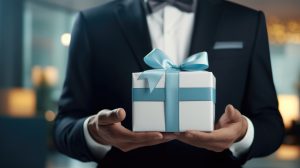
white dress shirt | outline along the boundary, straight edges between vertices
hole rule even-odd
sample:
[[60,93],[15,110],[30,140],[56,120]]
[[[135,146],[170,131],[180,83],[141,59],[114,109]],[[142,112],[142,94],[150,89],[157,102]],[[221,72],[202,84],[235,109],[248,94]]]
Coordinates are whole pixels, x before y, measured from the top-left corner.
[[[147,22],[153,48],[158,48],[165,52],[176,64],[180,64],[187,57],[189,52],[193,28],[195,13],[187,13],[180,10],[172,6],[169,5],[153,13],[147,15]],[[248,127],[247,132],[243,139],[238,142],[234,143],[230,148],[230,150],[235,157],[238,157],[248,151],[253,141],[254,137],[254,128],[252,122],[248,118],[244,116],[248,123]],[[103,158],[106,154],[112,147],[108,145],[103,145],[98,143],[91,137],[87,128],[88,118],[84,123],[84,135],[88,146],[91,152],[99,159]]]

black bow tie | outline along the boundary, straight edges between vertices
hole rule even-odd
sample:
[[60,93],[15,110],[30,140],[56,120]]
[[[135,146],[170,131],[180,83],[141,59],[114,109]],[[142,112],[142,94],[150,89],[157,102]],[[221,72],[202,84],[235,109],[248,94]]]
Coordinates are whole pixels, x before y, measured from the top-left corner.
[[170,5],[175,7],[182,11],[190,13],[190,12],[194,12],[195,8],[195,1],[193,0],[148,0],[148,4],[152,11],[153,12],[157,11],[157,10],[161,9],[167,5]]

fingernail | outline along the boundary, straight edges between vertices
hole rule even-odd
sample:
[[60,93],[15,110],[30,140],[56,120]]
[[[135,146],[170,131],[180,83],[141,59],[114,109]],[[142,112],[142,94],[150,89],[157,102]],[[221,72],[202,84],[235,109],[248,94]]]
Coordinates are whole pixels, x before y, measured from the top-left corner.
[[165,135],[164,138],[165,139],[169,140],[174,139],[176,139],[176,135]]
[[154,138],[158,140],[159,140],[163,138],[163,136],[162,135],[158,135]]
[[115,114],[116,118],[119,118],[119,109],[115,109],[111,111]]
[[231,110],[235,108],[230,104],[226,106],[227,111],[228,110]]

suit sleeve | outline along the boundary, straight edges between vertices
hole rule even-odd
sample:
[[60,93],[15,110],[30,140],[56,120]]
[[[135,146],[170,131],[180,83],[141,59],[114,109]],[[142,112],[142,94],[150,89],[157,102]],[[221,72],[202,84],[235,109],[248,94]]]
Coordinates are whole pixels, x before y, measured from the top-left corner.
[[59,151],[71,157],[84,161],[89,161],[94,159],[91,153],[88,149],[84,136],[83,125],[85,120],[92,112],[91,108],[92,106],[91,101],[92,103],[91,66],[92,59],[91,46],[88,36],[85,19],[82,13],[79,13],[79,15],[73,29],[71,42],[69,50],[69,57],[66,78],[64,84],[62,93],[59,102],[58,114],[55,121],[54,130],[54,143]]
[[282,119],[278,109],[278,104],[277,97],[273,81],[271,65],[269,48],[268,39],[264,14],[260,11],[258,14],[258,22],[257,26],[256,35],[253,47],[248,77],[247,88],[244,101],[243,100],[242,112],[252,121],[254,128],[254,139],[249,151],[246,156],[241,160],[243,164],[245,161],[254,157],[260,157],[268,155],[274,152],[281,144],[283,140],[284,134],[284,127]]

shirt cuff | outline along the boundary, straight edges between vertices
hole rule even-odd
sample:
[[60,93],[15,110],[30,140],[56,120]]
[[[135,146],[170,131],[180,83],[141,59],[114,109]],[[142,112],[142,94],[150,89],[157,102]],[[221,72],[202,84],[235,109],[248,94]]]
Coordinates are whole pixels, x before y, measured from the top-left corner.
[[107,153],[111,150],[111,146],[109,145],[104,145],[97,142],[92,138],[88,130],[88,122],[91,117],[88,117],[84,122],[83,126],[84,134],[85,139],[88,147],[92,154],[98,159],[103,159]]
[[242,116],[247,120],[248,126],[246,134],[243,139],[235,143],[229,148],[233,155],[233,156],[237,157],[237,158],[243,154],[244,154],[249,151],[250,148],[253,142],[254,136],[254,128],[253,124],[250,119],[249,120],[246,116]]

